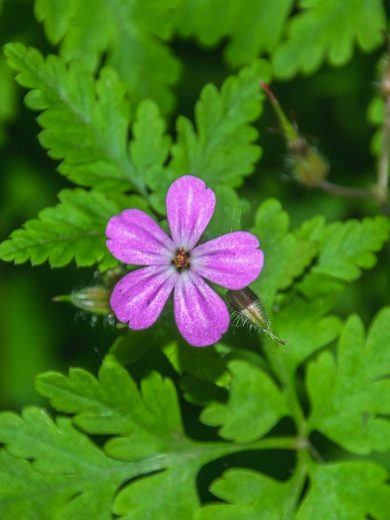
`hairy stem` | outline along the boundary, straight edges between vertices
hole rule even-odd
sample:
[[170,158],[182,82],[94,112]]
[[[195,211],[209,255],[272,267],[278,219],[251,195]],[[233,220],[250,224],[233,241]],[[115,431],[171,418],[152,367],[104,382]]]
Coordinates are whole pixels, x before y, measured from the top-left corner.
[[376,199],[376,195],[373,192],[362,189],[338,185],[325,180],[321,180],[317,185],[322,190],[335,195],[348,198],[363,198]]
[[385,106],[385,115],[382,130],[382,140],[380,156],[378,161],[377,182],[376,190],[378,199],[383,208],[385,209],[387,205],[388,193],[389,171],[390,138],[390,96],[387,96]]

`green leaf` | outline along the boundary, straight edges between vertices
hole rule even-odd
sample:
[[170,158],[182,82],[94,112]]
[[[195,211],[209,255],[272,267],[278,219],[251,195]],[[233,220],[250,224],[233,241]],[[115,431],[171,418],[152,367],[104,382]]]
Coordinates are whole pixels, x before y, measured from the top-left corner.
[[[163,379],[157,374],[152,374],[142,382],[141,393],[126,372],[111,356],[105,360],[99,376],[99,382],[84,370],[72,370],[68,378],[55,373],[49,373],[38,378],[37,386],[43,394],[50,396],[52,404],[65,413],[76,413],[75,422],[81,428],[98,433],[129,432],[129,444],[134,454],[126,451],[127,458],[134,459],[127,462],[112,459],[99,449],[83,434],[72,427],[69,419],[59,418],[56,424],[42,411],[35,408],[26,408],[21,418],[12,413],[0,414],[0,442],[5,444],[9,453],[15,457],[32,459],[33,464],[14,462],[7,457],[8,466],[0,468],[0,480],[4,471],[11,474],[24,470],[23,477],[32,488],[31,492],[20,490],[20,486],[8,481],[9,499],[5,502],[0,502],[0,508],[5,518],[12,518],[11,514],[18,508],[19,494],[23,491],[31,515],[25,518],[40,518],[39,512],[43,505],[61,513],[61,518],[83,518],[110,519],[113,507],[116,513],[133,515],[124,518],[151,518],[142,516],[148,487],[154,484],[156,497],[160,497],[155,509],[161,508],[158,518],[163,518],[167,508],[173,513],[194,508],[198,502],[195,492],[195,477],[199,466],[204,463],[211,454],[191,457],[184,453],[183,463],[176,472],[173,453],[176,449],[190,452],[196,446],[183,439],[175,390],[171,382]],[[192,485],[193,493],[187,497],[186,504],[173,502],[168,503],[164,492],[173,497],[176,491],[174,476],[193,477],[185,485],[187,492]],[[114,497],[121,486],[135,477],[167,468],[173,466],[159,477],[152,476],[152,483],[147,483],[143,493],[140,481],[136,481],[134,490],[129,490],[133,483],[127,485],[116,498],[114,507]],[[171,456],[166,451],[166,435],[171,435]],[[42,489],[50,477],[50,484],[45,495]],[[39,501],[34,492],[38,493]]]
[[224,472],[222,477],[214,481],[210,489],[215,496],[229,503],[227,504],[211,504],[203,507],[196,516],[196,520],[257,520],[261,518],[269,520],[279,520],[284,517],[286,506],[291,490],[291,482],[283,483],[252,470],[242,469],[231,469]]
[[196,350],[192,347],[188,345],[179,345],[175,342],[171,342],[163,347],[162,351],[176,371],[181,375],[184,373],[195,375],[198,379],[211,382],[223,387],[227,385],[230,379],[230,375],[227,371],[226,363],[223,358],[219,355],[215,349],[208,349]]
[[326,464],[313,466],[310,473],[311,484],[307,495],[304,499],[296,517],[299,520],[311,520],[315,518],[323,520],[351,520],[364,520],[368,518],[374,518],[378,520],[387,520],[390,508],[390,487],[386,485],[388,474],[384,468],[371,462],[350,461],[333,464]]
[[[134,463],[127,463],[109,458],[86,437],[72,427],[69,419],[59,418],[55,424],[44,411],[32,407],[25,409],[21,417],[11,413],[0,414],[0,441],[6,445],[8,453],[14,457],[13,464],[8,458],[6,468],[2,467],[0,473],[6,471],[13,475],[17,472],[23,472],[23,479],[41,493],[39,501],[35,495],[31,494],[8,481],[11,488],[11,495],[8,500],[0,504],[0,512],[3,508],[3,518],[11,518],[11,512],[20,507],[20,492],[24,493],[29,509],[29,518],[40,518],[39,513],[43,503],[47,510],[50,505],[54,510],[61,509],[62,518],[90,518],[105,520],[110,518],[111,505],[114,494],[119,486],[131,477],[160,468],[161,464],[151,460]],[[32,464],[20,464],[19,458],[34,460]],[[43,493],[42,487],[50,478],[50,484],[47,489],[47,493]]]
[[250,63],[261,54],[265,52],[272,53],[279,41],[283,33],[286,21],[294,3],[293,0],[235,0],[236,12],[229,33],[230,40],[225,51],[226,58],[231,65],[236,66],[245,65]]
[[4,450],[0,450],[0,515],[3,520],[23,519],[28,520],[38,519],[43,520],[52,520],[66,505],[75,491],[75,487],[71,484],[71,477],[45,474],[36,472],[29,462],[11,456]]
[[213,0],[213,3],[206,0],[184,0],[180,4],[176,14],[176,22],[177,30],[181,36],[187,38],[191,36],[196,38],[202,45],[214,45],[221,41],[223,37],[227,36],[238,13],[239,7],[237,0]]
[[301,0],[302,11],[297,14],[289,21],[287,40],[278,46],[273,58],[273,67],[276,75],[282,78],[290,78],[299,72],[306,74],[312,73],[327,59],[332,65],[337,66],[343,65],[352,57],[354,44],[356,40],[362,50],[369,51],[381,44],[386,26],[386,16],[381,0],[351,0],[347,3],[336,0]]
[[117,262],[106,248],[105,241],[105,229],[108,219],[118,212],[118,206],[102,194],[97,192],[90,192],[80,189],[64,190],[59,193],[60,204],[52,208],[47,208],[41,211],[38,218],[26,222],[23,228],[13,232],[10,238],[0,245],[0,258],[7,261],[14,261],[17,265],[30,259],[31,265],[38,265],[46,261],[53,267],[62,267],[74,259],[78,266],[89,266],[99,262],[102,269],[116,266]]
[[273,343],[269,340],[270,346],[270,353],[272,357],[274,366],[277,371],[280,366],[286,367],[282,370],[293,374],[303,361],[316,351],[324,347],[336,339],[340,332],[342,322],[338,317],[327,314],[333,303],[331,300],[327,301],[323,298],[315,299],[308,301],[299,298],[295,298],[273,316],[272,324],[273,328],[282,339],[286,341],[286,346],[276,349]]
[[178,174],[188,172],[203,178],[207,184],[213,187],[221,183],[235,187],[242,185],[243,177],[253,172],[255,162],[260,158],[260,147],[252,143],[257,139],[257,130],[250,124],[261,114],[263,95],[259,86],[259,79],[269,80],[269,65],[261,60],[251,66],[242,70],[237,77],[232,76],[225,81],[220,91],[213,84],[208,84],[202,91],[200,98],[195,107],[195,125],[188,119],[180,116],[177,122],[177,141],[172,150],[173,157],[171,168]]
[[269,199],[260,206],[255,218],[255,226],[252,230],[260,240],[260,245],[265,255],[264,269],[259,277],[252,285],[253,289],[259,294],[266,308],[270,309],[275,300],[277,291],[288,288],[292,283],[293,279],[301,275],[319,251],[320,243],[320,238],[323,232],[324,222],[322,218],[318,217],[306,222],[294,233],[289,233],[289,218],[287,213],[283,211],[280,203],[275,199]]
[[111,456],[128,460],[137,459],[141,455],[145,456],[162,451],[174,451],[177,444],[187,444],[182,427],[177,396],[175,388],[171,380],[162,378],[158,373],[152,373],[142,381],[139,394],[132,392],[131,412],[134,417],[134,431],[126,436],[109,441],[106,446],[106,450]]
[[252,441],[263,436],[284,416],[288,414],[284,396],[268,374],[259,368],[251,365],[244,361],[239,360],[228,363],[232,378],[229,399],[226,404],[212,403],[203,410],[201,417],[202,422],[211,426],[221,426],[219,433],[223,438],[232,439],[240,443]]
[[[196,471],[190,464],[174,467],[166,471],[140,479],[123,488],[118,495],[113,506],[113,513],[123,516],[123,520],[165,520],[169,518],[188,519],[193,518],[193,514],[199,503],[195,482],[196,478]],[[154,497],[150,501],[148,497]]]
[[135,121],[132,128],[133,135],[133,139],[130,145],[130,156],[134,164],[134,167],[137,178],[144,178],[146,182],[149,186],[151,178],[161,181],[161,177],[164,173],[163,165],[167,159],[170,147],[170,137],[165,134],[165,122],[162,118],[156,104],[150,100],[146,100],[141,102],[137,109]]
[[173,430],[177,436],[182,430],[178,405],[174,388],[171,382],[155,373],[143,381],[140,393],[128,373],[110,354],[105,359],[100,369],[98,379],[94,378],[90,373],[82,369],[70,369],[68,377],[56,372],[49,372],[38,377],[36,385],[39,392],[50,399],[52,405],[62,412],[75,414],[74,423],[85,432],[96,434],[118,434],[125,435],[134,456],[162,448],[161,441],[165,433],[167,439]]
[[305,296],[311,298],[336,292],[344,287],[346,283],[356,280],[361,275],[361,269],[368,269],[373,267],[376,261],[375,252],[379,251],[389,236],[390,230],[390,223],[388,218],[380,216],[373,218],[366,218],[361,221],[351,220],[344,222],[335,222],[327,227],[322,237],[320,254],[316,264],[298,287]]
[[371,100],[368,106],[367,111],[367,118],[370,123],[376,128],[374,133],[371,139],[370,146],[371,153],[376,156],[379,156],[382,148],[383,142],[383,124],[385,117],[386,110],[386,106],[385,99],[379,95],[375,95]]
[[[87,518],[107,520],[114,514],[128,520],[164,520],[168,518],[191,518],[200,501],[196,489],[197,474],[203,465],[228,453],[240,451],[242,447],[224,442],[197,442],[186,437],[182,428],[177,394],[172,381],[150,372],[141,382],[139,388],[113,356],[109,355],[104,361],[97,380],[83,369],[71,369],[68,377],[52,372],[39,376],[36,386],[62,414],[75,414],[72,418],[59,417],[55,423],[42,409],[26,408],[20,416],[7,412],[0,414],[0,439],[9,455],[0,452],[0,510],[3,518],[12,519],[12,515],[29,507],[27,519],[46,518],[45,514],[39,515],[42,509],[49,510],[64,519]],[[97,448],[81,430],[94,434],[121,435],[108,440],[103,449]],[[287,445],[293,447],[293,441],[289,440]],[[16,481],[19,475],[23,482]]]
[[346,282],[351,282],[359,277],[363,268],[372,268],[376,261],[374,253],[380,250],[390,233],[390,224],[388,219],[381,216],[363,219],[362,221],[350,220],[346,222],[336,222],[326,227],[323,217],[316,217],[303,223],[301,227],[293,232],[288,233],[289,223],[288,214],[282,210],[280,202],[274,199],[269,199],[260,206],[255,218],[255,226],[252,230],[258,237],[265,254],[265,264],[262,273],[252,285],[253,289],[259,294],[267,309],[271,309],[278,291],[290,287],[294,279],[301,276],[318,255],[316,263],[297,287],[308,298],[322,297],[336,292],[343,288]]
[[143,195],[146,194],[146,178],[154,167],[160,174],[168,152],[169,140],[164,134],[164,124],[153,101],[146,101],[139,106],[133,128],[134,139],[128,148],[128,108],[124,98],[124,90],[114,71],[109,68],[102,69],[99,79],[94,82],[92,74],[87,72],[76,63],[66,64],[60,57],[50,55],[45,60],[38,51],[32,48],[26,49],[22,44],[8,44],[4,49],[11,67],[19,72],[17,79],[20,84],[31,89],[26,98],[26,104],[30,109],[43,111],[37,120],[43,129],[39,136],[41,144],[48,150],[51,157],[62,161],[58,170],[76,184],[95,187],[102,190],[117,190],[124,191],[133,188]]
[[162,40],[169,38],[173,30],[173,19],[172,14],[181,0],[137,0],[130,2],[108,2],[101,0],[78,2],[71,0],[35,0],[35,13],[38,20],[43,22],[46,33],[51,43],[61,44],[60,53],[67,61],[76,60],[93,73],[101,58],[103,53],[107,53],[107,63],[116,68],[121,78],[125,83],[132,100],[136,103],[145,98],[155,99],[166,111],[172,108],[173,98],[170,88],[178,79],[179,69],[178,61]]
[[351,317],[346,324],[340,339],[337,351],[337,361],[331,352],[325,352],[315,361],[310,364],[307,375],[307,385],[311,402],[310,429],[319,431],[346,449],[363,455],[374,451],[384,451],[390,449],[390,423],[386,417],[390,412],[389,394],[390,390],[390,355],[388,347],[390,343],[390,331],[389,327],[390,311],[389,307],[382,310],[375,319],[369,332],[367,339],[365,339],[363,325],[358,317]]
[[249,64],[263,52],[272,52],[279,41],[287,18],[293,4],[293,0],[214,0],[210,3],[206,0],[185,0],[181,4],[176,15],[177,19],[177,29],[181,35],[187,38],[191,36],[199,40],[201,44],[209,46],[221,42],[224,38],[228,40],[225,50],[225,56],[228,62],[234,67]]
[[387,473],[384,468],[371,462],[350,461],[333,464],[310,465],[310,487],[301,505],[296,504],[294,516],[291,516],[291,500],[294,500],[296,475],[286,482],[280,482],[254,471],[242,469],[231,469],[225,472],[222,477],[213,482],[210,490],[218,497],[229,504],[209,504],[200,509],[195,517],[196,520],[255,520],[262,518],[273,520],[290,517],[299,520],[311,520],[315,518],[323,520],[364,520],[369,517],[379,520],[387,520],[390,503],[390,487],[386,485]]

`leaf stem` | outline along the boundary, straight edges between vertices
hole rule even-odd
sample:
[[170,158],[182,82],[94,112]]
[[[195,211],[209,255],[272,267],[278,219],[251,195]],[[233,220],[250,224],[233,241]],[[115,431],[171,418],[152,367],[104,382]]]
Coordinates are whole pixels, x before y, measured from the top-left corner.
[[283,388],[291,414],[296,423],[299,437],[305,437],[306,433],[306,419],[297,394],[294,378],[294,373],[291,372],[284,359],[280,349],[275,349],[274,345],[267,341],[264,345],[265,353],[269,363],[277,376]]
[[295,438],[297,454],[297,465],[291,483],[291,487],[287,504],[285,510],[283,520],[293,520],[296,516],[296,512],[302,493],[308,473],[308,469],[312,463],[311,455],[317,459],[317,455],[320,457],[315,447],[311,445],[308,435],[307,421],[301,404],[299,398],[295,381],[295,371],[291,370],[284,359],[280,354],[280,350],[272,349],[268,343],[265,347],[266,356],[283,386],[287,404],[291,415],[295,422],[298,434],[299,435]]
[[242,444],[219,441],[212,442],[200,442],[195,444],[194,456],[199,457],[205,456],[210,461],[210,452],[212,452],[212,460],[223,456],[241,452],[259,450],[290,450],[292,451],[300,449],[300,439],[294,436],[281,436],[279,437],[274,437],[264,438],[253,442],[243,443]]
[[308,472],[308,468],[310,464],[310,459],[308,451],[306,449],[302,449],[297,455],[298,460],[291,487],[287,503],[284,514],[283,520],[294,520],[296,517],[296,510],[300,500],[305,483]]
[[[310,154],[310,147],[305,140],[287,118],[270,86],[261,80],[260,86],[268,97],[275,111],[289,150],[296,164],[305,159],[302,163],[306,167],[296,168],[296,176],[299,183],[311,187],[315,187],[337,196],[348,198],[370,199],[380,205],[385,214],[389,212],[388,199],[390,140],[390,68],[388,68],[386,75],[382,81],[382,91],[385,98],[385,115],[382,129],[383,133],[381,151],[378,163],[377,181],[373,188],[362,189],[346,186],[338,185],[326,180],[327,171],[324,167],[324,162],[319,154],[315,152]],[[306,163],[311,162],[309,172]],[[316,157],[316,161],[312,160]]]

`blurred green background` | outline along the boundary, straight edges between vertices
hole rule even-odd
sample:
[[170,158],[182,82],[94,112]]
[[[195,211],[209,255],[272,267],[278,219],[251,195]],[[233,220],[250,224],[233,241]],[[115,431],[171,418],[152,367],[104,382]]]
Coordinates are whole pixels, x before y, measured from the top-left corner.
[[[19,409],[25,404],[40,401],[34,390],[34,377],[40,372],[80,365],[94,372],[116,335],[116,330],[102,319],[96,321],[66,304],[52,302],[53,296],[90,284],[95,273],[90,269],[76,269],[72,266],[55,271],[46,265],[33,268],[28,264],[17,266],[0,263],[0,407]],[[300,76],[286,83],[271,84],[286,111],[297,123],[302,133],[313,143],[318,145],[331,164],[330,180],[340,184],[364,187],[375,183],[376,162],[370,151],[370,141],[375,130],[366,119],[368,106],[376,91],[378,61],[383,53],[383,48],[369,55],[356,51],[353,60],[341,68],[323,67],[311,77]],[[39,128],[35,120],[36,115],[25,108],[22,101],[24,92],[10,81],[11,72],[7,69],[4,59],[0,57],[0,237],[3,241],[11,232],[46,206],[55,204],[57,191],[69,185],[68,181],[56,173],[56,162],[49,159],[37,140]],[[266,104],[264,113],[258,123],[263,156],[254,173],[239,192],[250,201],[252,210],[243,223],[249,225],[257,204],[269,197],[278,197],[291,216],[292,227],[315,214],[324,214],[329,221],[350,218],[361,218],[379,213],[378,208],[371,202],[341,199],[319,191],[306,189],[293,182],[286,163],[286,152],[272,108]],[[175,89],[176,107],[169,120],[169,128],[173,133],[173,121],[178,113],[192,117],[194,104],[202,87],[210,81],[218,85],[235,70],[229,70],[222,57],[222,46],[206,50],[190,40],[177,39],[173,40],[172,49],[182,62],[181,78]],[[339,296],[336,312],[343,317],[357,311],[367,324],[380,307],[389,302],[388,289],[389,250],[383,250],[379,256],[378,264],[372,271],[364,272],[362,277]],[[45,38],[41,26],[35,21],[32,1],[13,0],[4,3],[0,18],[0,43],[19,41],[37,47],[44,53],[52,51]]]

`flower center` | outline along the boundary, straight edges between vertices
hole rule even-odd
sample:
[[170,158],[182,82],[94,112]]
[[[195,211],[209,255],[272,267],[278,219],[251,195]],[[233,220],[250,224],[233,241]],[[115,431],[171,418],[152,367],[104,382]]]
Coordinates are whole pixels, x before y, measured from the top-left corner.
[[190,267],[190,253],[183,248],[178,248],[174,257],[172,260],[172,264],[174,265],[178,272],[182,272],[184,270],[188,270]]

